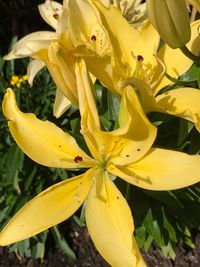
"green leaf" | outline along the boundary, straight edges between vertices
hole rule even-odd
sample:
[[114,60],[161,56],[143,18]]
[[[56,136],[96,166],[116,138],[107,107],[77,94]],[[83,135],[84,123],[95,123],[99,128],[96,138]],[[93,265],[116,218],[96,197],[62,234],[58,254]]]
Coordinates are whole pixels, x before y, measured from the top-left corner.
[[68,244],[67,243],[66,241],[60,232],[58,226],[55,226],[50,229],[53,235],[56,242],[60,248],[71,260],[75,260],[76,259],[76,255],[75,254]]
[[169,220],[169,219],[165,213],[164,207],[163,209],[162,207],[163,219],[163,226],[167,231],[171,240],[175,242],[177,242],[177,235],[176,231],[174,227]]
[[112,93],[109,90],[107,96],[107,101],[108,107],[107,105],[108,111],[108,119],[114,121],[116,121],[117,120],[120,106],[120,102],[118,98]]
[[20,191],[18,183],[18,172],[22,170],[24,158],[24,154],[21,150],[17,145],[18,144],[13,144],[9,149],[7,153],[5,161],[6,169],[8,180],[13,186],[15,188],[17,192],[21,192]]

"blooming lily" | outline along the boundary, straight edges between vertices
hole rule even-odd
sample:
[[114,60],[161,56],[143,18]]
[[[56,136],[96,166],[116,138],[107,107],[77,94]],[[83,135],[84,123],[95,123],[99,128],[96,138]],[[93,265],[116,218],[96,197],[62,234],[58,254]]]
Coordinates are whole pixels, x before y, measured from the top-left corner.
[[[122,94],[124,87],[129,84],[135,87],[139,96],[145,112],[156,111],[167,113],[184,118],[193,122],[200,132],[199,122],[200,124],[200,111],[199,107],[200,99],[200,90],[192,88],[180,88],[172,90],[164,94],[158,95],[161,89],[172,83],[164,74],[165,70],[172,78],[177,78],[192,66],[193,61],[188,58],[177,49],[173,49],[165,44],[158,50],[159,37],[151,25],[147,23],[140,30],[133,29],[116,9],[112,7],[106,7],[97,1],[93,0],[101,15],[103,23],[108,32],[113,51],[112,59],[110,69],[111,69],[109,79],[103,81],[104,85],[118,95]],[[200,51],[200,38],[198,29],[200,24],[200,20],[191,23],[191,30],[192,32],[191,39],[187,46],[196,56]],[[104,72],[101,65],[101,74],[95,73],[95,75],[100,81],[105,71],[105,78],[108,73],[107,68]],[[113,81],[111,86],[111,81]]]
[[73,137],[66,133],[49,121],[42,121],[36,118],[33,114],[21,112],[17,106],[14,93],[11,89],[8,90],[3,101],[3,111],[8,120],[9,129],[14,138],[23,151],[36,162],[49,167],[66,168],[90,168],[86,172],[73,178],[68,179],[50,187],[28,202],[10,221],[0,233],[0,245],[5,245],[25,239],[67,219],[86,201],[86,221],[89,232],[96,247],[103,257],[114,267],[142,267],[146,266],[141,256],[133,236],[134,226],[131,212],[124,198],[113,182],[114,178],[117,176],[134,185],[151,190],[167,190],[181,188],[200,181],[199,167],[200,155],[189,155],[184,153],[157,148],[151,148],[156,136],[156,129],[147,119],[141,107],[136,94],[132,87],[127,86],[123,92],[118,120],[120,125],[118,129],[108,132],[101,130],[97,109],[93,95],[91,80],[83,60],[76,64],[76,75],[78,83],[78,92],[81,117],[81,130],[91,154],[87,155],[78,145]]
[[[109,43],[102,25],[98,14],[94,12],[89,1],[75,0],[63,1],[63,5],[53,1],[46,0],[44,4],[38,6],[41,15],[46,22],[56,30],[56,32],[36,32],[26,36],[17,42],[10,53],[6,56],[4,58],[8,60],[16,58],[20,58],[30,56],[36,59],[29,64],[28,70],[29,82],[31,85],[34,78],[38,71],[46,65],[58,88],[54,105],[54,115],[57,117],[61,116],[64,112],[72,103],[78,106],[78,101],[75,72],[74,68],[77,58],[72,49],[77,46],[87,46],[87,54],[89,52],[95,51],[100,58],[110,53],[109,47]],[[71,30],[73,27],[73,33]]]
[[[65,27],[65,23],[62,18],[63,9],[62,5],[55,1],[50,0],[46,0],[44,4],[40,4],[38,7],[41,17],[56,31],[42,31],[34,32],[25,36],[21,39],[13,46],[12,51],[8,55],[4,56],[4,60],[9,60],[27,57],[33,57],[36,52],[42,51],[48,48],[53,40],[57,39],[60,33]],[[67,91],[65,88],[66,85],[63,82],[60,90],[59,86],[61,83],[57,84],[58,88],[54,104],[54,116],[59,117],[72,103],[65,97],[62,95]],[[45,66],[45,62],[38,57],[35,57],[36,58],[29,63],[27,71],[29,84],[32,85],[34,78],[39,71]]]

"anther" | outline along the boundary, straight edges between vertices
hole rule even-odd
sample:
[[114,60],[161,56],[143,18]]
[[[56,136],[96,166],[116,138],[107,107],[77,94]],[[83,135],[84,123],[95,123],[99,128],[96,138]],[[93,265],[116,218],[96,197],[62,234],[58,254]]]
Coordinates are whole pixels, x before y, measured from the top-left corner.
[[91,38],[92,41],[96,41],[96,39],[97,39],[95,35],[92,35]]
[[80,156],[76,156],[74,159],[74,162],[78,163],[82,161],[84,159]]
[[142,62],[144,59],[142,55],[138,55],[137,57],[137,61],[140,62]]

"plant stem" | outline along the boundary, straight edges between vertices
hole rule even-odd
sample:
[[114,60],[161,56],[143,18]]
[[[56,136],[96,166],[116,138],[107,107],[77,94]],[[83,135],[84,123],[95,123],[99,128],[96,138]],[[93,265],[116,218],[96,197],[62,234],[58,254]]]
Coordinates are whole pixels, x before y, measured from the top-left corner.
[[200,57],[195,55],[185,46],[181,47],[180,48],[180,49],[184,55],[191,59],[193,61],[198,64],[200,64]]

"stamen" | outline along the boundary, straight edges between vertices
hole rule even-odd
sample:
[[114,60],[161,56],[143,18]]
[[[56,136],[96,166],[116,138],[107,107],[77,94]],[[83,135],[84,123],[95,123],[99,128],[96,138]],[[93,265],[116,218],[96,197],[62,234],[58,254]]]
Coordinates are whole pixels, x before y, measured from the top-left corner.
[[160,65],[162,69],[162,71],[159,75],[158,79],[156,80],[150,85],[152,89],[157,87],[158,86],[160,82],[163,77],[163,76],[166,71],[166,67],[164,63],[158,56],[154,55],[153,55],[156,59],[157,61]]

